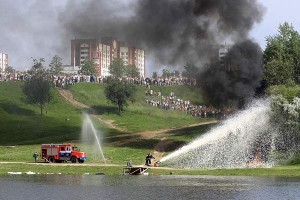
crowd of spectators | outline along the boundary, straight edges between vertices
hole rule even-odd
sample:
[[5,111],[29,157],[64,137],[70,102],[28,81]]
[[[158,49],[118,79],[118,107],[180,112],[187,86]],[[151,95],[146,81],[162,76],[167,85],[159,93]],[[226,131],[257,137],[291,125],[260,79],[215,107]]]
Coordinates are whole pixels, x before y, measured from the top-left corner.
[[[149,77],[145,77],[147,78],[141,77],[132,78],[128,77],[123,77],[122,80],[125,80],[136,84],[145,86],[150,85],[162,86],[175,85],[194,85],[196,84],[196,80],[191,78],[181,77],[155,77],[157,78]],[[72,84],[80,82],[92,82],[105,83],[110,78],[108,77],[100,77],[84,75],[77,74],[73,75],[69,75],[66,74],[62,75],[52,75],[53,79],[54,80],[60,82],[66,82],[66,84]],[[21,81],[30,78],[30,74],[26,73],[27,72],[10,73],[6,73],[2,72],[1,74],[0,72],[0,81],[10,81],[8,80]]]
[[211,106],[201,105],[195,105],[191,104],[189,100],[185,100],[175,96],[174,92],[172,92],[167,96],[163,96],[162,97],[161,92],[156,92],[148,88],[145,92],[146,95],[150,97],[150,98],[146,100],[147,104],[154,107],[158,107],[165,110],[176,110],[183,111],[190,115],[196,117],[207,118],[211,118],[224,119],[234,111],[230,108],[226,108],[218,109]]
[[[79,75],[75,74],[77,75],[48,75],[48,77],[53,83],[55,87],[59,87],[64,88],[68,85],[73,85],[80,82],[96,82],[97,80],[98,79],[94,76]],[[19,72],[21,73],[0,73],[0,81],[23,81],[31,77],[31,75],[27,73]]]
[[[132,83],[145,86],[150,85],[160,86],[177,85],[196,85],[196,80],[191,78],[181,77],[155,77],[157,78],[150,77],[152,78],[146,77],[147,78],[142,77],[138,77],[134,78],[124,77],[123,80],[126,80]],[[105,82],[105,78],[104,78],[100,80],[101,83],[101,81]]]
[[[158,86],[181,85],[195,85],[197,80],[181,77],[170,77],[144,78],[142,77],[132,78],[125,77],[121,79],[138,85],[142,85],[147,89],[145,94],[152,98],[146,100],[147,104],[152,106],[161,108],[167,110],[174,110],[185,111],[186,113],[195,117],[210,118],[223,118],[229,115],[233,111],[227,108],[219,109],[214,108],[210,106],[202,105],[192,105],[189,100],[184,100],[178,97],[172,92],[167,96],[162,96],[160,92],[155,92],[149,88],[153,85]],[[61,88],[65,88],[69,85],[73,85],[77,83],[84,82],[93,82],[104,83],[108,81],[108,77],[100,77],[81,75],[78,74],[74,75],[51,75],[51,80],[55,87]],[[0,81],[22,81],[27,79],[31,77],[28,73],[0,73]]]

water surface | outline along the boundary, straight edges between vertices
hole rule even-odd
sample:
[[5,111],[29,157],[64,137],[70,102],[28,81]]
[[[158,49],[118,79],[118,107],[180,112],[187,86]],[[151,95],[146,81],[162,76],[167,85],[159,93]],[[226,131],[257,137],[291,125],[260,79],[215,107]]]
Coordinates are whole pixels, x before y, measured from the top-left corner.
[[178,176],[174,175],[164,176],[124,176],[84,175],[10,175],[0,177],[0,200],[12,199],[16,200],[21,199],[70,199],[74,200],[79,199],[107,199],[111,200],[128,199],[149,199],[153,200],[160,199],[170,200],[179,199],[288,199],[292,200],[300,199],[300,177],[296,178],[280,177],[236,177],[194,176]]

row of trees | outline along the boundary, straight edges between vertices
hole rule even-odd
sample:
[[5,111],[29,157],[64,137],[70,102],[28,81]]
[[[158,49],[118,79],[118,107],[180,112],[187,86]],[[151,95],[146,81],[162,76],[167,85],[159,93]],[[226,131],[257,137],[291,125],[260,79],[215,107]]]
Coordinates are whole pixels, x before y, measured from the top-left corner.
[[[130,65],[125,65],[123,59],[119,58],[112,60],[112,63],[109,68],[110,73],[113,77],[117,77],[117,78],[125,76],[133,78],[136,77],[140,76],[139,69],[134,65],[128,64]],[[97,67],[96,69],[93,60],[89,59],[86,59],[81,67],[80,71],[78,72],[84,75],[97,75],[98,73]]]
[[[59,74],[63,71],[63,67],[62,58],[61,58],[57,55],[55,55],[52,59],[49,65],[49,69],[47,71],[53,74]],[[27,72],[30,73],[30,74],[39,69],[43,69],[44,71],[44,65],[43,63],[45,62],[44,58],[40,58],[39,60],[35,59],[33,59],[34,64],[32,68]],[[5,72],[10,73],[14,73],[16,71],[12,66],[8,66],[5,68]],[[39,65],[35,65],[37,61],[38,63],[39,61]]]

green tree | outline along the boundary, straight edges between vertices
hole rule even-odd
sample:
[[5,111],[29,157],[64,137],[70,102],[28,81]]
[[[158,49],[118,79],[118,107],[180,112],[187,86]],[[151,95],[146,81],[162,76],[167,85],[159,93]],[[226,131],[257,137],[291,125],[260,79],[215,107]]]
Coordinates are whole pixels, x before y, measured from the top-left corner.
[[184,67],[185,70],[182,72],[182,76],[190,79],[192,78],[196,78],[198,73],[199,73],[199,69],[195,66],[189,63],[187,63]]
[[97,75],[98,70],[97,70],[93,61],[94,60],[89,59],[85,59],[85,60],[79,71],[79,73],[83,74],[84,75]]
[[5,69],[5,72],[12,73],[16,70],[12,67],[10,65],[9,67],[8,65]]
[[274,36],[268,36],[266,39],[267,43],[266,48],[264,52],[265,78],[270,85],[282,84],[286,84],[291,83],[291,81],[299,82],[300,78],[300,36],[298,32],[294,30],[294,27],[286,22],[280,25],[278,30],[278,34]]
[[120,78],[124,76],[126,71],[124,66],[124,62],[123,59],[119,58],[115,58],[117,59],[114,59],[109,67],[109,73],[110,73],[112,77],[116,78]]
[[152,78],[157,78],[158,76],[157,72],[153,72]]
[[136,89],[135,90],[135,85],[130,83],[127,81],[120,81],[116,79],[112,79],[107,85],[105,89],[105,93],[107,100],[118,107],[118,112],[120,115],[122,110],[123,112],[124,106],[128,106],[128,101],[134,101],[134,96]]
[[180,72],[177,70],[176,70],[171,74],[173,75],[171,76],[180,77]]
[[167,78],[165,77],[170,77],[171,75],[171,74],[168,69],[162,69],[162,77]]
[[50,70],[50,71],[52,74],[56,74],[56,75],[61,73],[63,70],[63,66],[61,65],[63,65],[61,61],[62,61],[62,57],[61,59],[58,55],[55,55],[52,59],[51,63],[49,64]]
[[134,65],[129,65],[131,64],[125,66],[125,75],[128,77],[133,78],[138,77],[140,76],[139,69]]
[[27,72],[32,75],[36,74],[40,74],[45,72],[45,69],[43,63],[45,62],[44,58],[40,58],[39,60],[34,58],[33,59],[33,65],[29,71]]
[[267,78],[267,82],[272,85],[276,85],[293,83],[294,81],[292,77],[293,77],[293,73],[294,71],[292,66],[292,61],[287,60],[286,62],[279,60],[274,59],[269,62],[268,61],[265,65],[265,77]]
[[38,74],[35,74],[30,78],[25,81],[23,88],[23,92],[26,97],[27,102],[31,104],[37,104],[40,108],[40,113],[42,117],[43,113],[43,110],[49,102],[51,102],[53,95],[52,97],[51,88],[51,81],[42,73]]

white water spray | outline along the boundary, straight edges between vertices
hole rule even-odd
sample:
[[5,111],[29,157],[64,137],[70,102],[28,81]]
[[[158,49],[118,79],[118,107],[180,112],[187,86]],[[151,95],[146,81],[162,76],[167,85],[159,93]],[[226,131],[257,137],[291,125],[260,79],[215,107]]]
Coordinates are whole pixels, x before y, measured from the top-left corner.
[[[239,168],[248,167],[249,156],[253,155],[253,150],[258,137],[263,136],[263,144],[258,144],[263,147],[269,147],[272,135],[269,130],[270,130],[269,120],[270,104],[268,100],[257,100],[247,109],[226,120],[219,125],[187,145],[161,159],[160,162],[165,162],[169,165],[177,167],[188,168]],[[264,166],[271,165],[273,164],[270,160],[264,162]],[[264,150],[261,148],[259,154]]]
[[88,114],[84,114],[82,129],[82,138],[81,138],[83,141],[88,140],[90,140],[90,136],[92,136],[94,139],[97,149],[97,151],[99,151],[105,164],[106,164],[105,158],[103,153],[100,141],[100,138],[98,136],[98,132],[95,128],[92,121],[91,120]]

